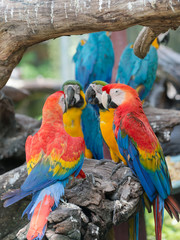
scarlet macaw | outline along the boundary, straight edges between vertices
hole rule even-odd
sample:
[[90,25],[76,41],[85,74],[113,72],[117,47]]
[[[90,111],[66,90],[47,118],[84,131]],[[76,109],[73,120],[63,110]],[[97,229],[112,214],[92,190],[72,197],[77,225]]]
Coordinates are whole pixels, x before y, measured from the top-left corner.
[[99,117],[94,109],[91,105],[86,103],[85,96],[81,86],[78,82],[74,80],[70,80],[63,84],[63,89],[65,93],[68,105],[68,110],[63,116],[63,120],[66,132],[73,136],[80,136],[84,138],[86,146],[85,153],[85,157],[90,158],[94,157],[96,159],[103,159],[103,140],[100,129],[99,124]]
[[180,208],[170,194],[171,186],[170,176],[168,170],[161,146],[150,125],[147,118],[144,113],[141,101],[136,91],[132,88],[124,84],[110,84],[103,87],[102,99],[102,103],[105,109],[111,109],[113,115],[114,129],[114,134],[118,144],[119,150],[125,159],[128,165],[132,170],[135,175],[140,181],[148,198],[153,205],[155,225],[156,240],[161,240],[161,236],[164,212],[164,207],[170,215],[175,217],[178,222],[179,219]]
[[33,194],[32,200],[23,213],[23,216],[26,212],[30,220],[31,218],[30,227],[27,236],[27,240],[35,239],[39,240],[42,239],[45,233],[47,222],[47,218],[51,210],[54,210],[58,205],[61,198],[64,194],[64,188],[72,176],[77,176],[81,169],[84,159],[85,144],[83,138],[79,137],[75,138],[71,137],[64,129],[63,122],[63,113],[65,110],[65,99],[63,91],[58,91],[47,98],[43,108],[42,119],[42,124],[38,132],[33,136],[28,137],[25,145],[28,174],[29,174],[25,181],[20,188],[6,193],[2,196],[2,200],[7,200],[3,203],[5,208],[12,204],[29,195]]
[[79,81],[84,90],[86,90],[89,84],[97,79],[100,79],[107,82],[108,84],[111,80],[112,70],[114,63],[114,55],[113,46],[111,40],[107,34],[107,32],[96,32],[98,33],[93,33],[89,34],[89,37],[87,41],[83,46],[80,51],[79,51],[75,54],[73,58],[75,63],[75,72],[76,80]]
[[[126,161],[122,155],[121,154],[118,147],[117,141],[114,135],[114,130],[113,132],[114,127],[113,120],[114,120],[113,113],[111,113],[115,110],[111,109],[106,110],[102,104],[102,88],[107,85],[107,83],[102,81],[95,81],[91,83],[86,91],[86,101],[94,105],[95,104],[99,107],[100,119],[100,127],[104,140],[106,143],[110,151],[111,159],[115,162],[119,163],[118,162],[122,161],[125,165],[127,165]],[[139,228],[138,230],[139,222],[139,213],[137,213],[134,217],[130,218],[128,222],[129,238],[131,240],[138,240]]]

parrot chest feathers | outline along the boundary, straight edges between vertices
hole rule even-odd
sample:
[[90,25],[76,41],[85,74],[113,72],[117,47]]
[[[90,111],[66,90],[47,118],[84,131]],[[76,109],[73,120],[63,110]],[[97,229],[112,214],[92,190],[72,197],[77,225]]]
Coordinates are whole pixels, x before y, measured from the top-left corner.
[[[100,111],[100,126],[102,134],[103,137],[106,143],[110,149],[110,152],[112,152],[111,157],[114,155],[116,155],[120,160],[122,157],[119,152],[118,145],[114,135],[113,128],[113,119],[114,117],[112,112],[111,110],[109,111]],[[114,157],[113,160],[115,160]]]
[[77,108],[71,108],[65,113],[64,113],[63,117],[64,127],[66,131],[70,136],[75,137],[83,137],[83,133],[81,127],[81,118],[82,110]]

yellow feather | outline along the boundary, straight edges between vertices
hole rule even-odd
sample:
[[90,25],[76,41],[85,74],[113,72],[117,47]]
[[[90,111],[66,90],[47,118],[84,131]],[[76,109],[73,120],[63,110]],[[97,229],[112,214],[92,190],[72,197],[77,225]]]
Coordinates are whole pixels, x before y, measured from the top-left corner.
[[114,135],[113,128],[114,110],[115,109],[109,109],[109,111],[100,111],[100,126],[102,134],[103,137],[110,150],[111,158],[116,162],[123,161],[124,164],[127,165],[125,160],[123,156],[120,154],[117,142]]

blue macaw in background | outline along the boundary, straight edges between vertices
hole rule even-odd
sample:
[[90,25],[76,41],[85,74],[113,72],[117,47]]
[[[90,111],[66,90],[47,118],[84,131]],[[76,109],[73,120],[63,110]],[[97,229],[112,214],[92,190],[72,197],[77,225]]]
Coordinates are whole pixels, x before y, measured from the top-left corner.
[[77,61],[82,50],[84,45],[85,45],[86,41],[85,39],[81,39],[76,49],[76,52],[73,57],[73,61],[76,62]]
[[90,83],[96,80],[100,80],[105,81],[110,84],[111,79],[112,71],[114,63],[114,53],[113,46],[111,40],[107,34],[107,32],[96,32],[98,33],[93,33],[89,34],[89,37],[86,43],[82,46],[81,42],[77,47],[77,51],[73,58],[73,59],[75,63],[75,76],[77,81],[79,81],[83,88],[83,90],[86,90]]
[[136,89],[138,93],[141,100],[144,100],[145,98],[149,93],[151,89],[156,78],[156,73],[158,65],[158,59],[157,50],[159,46],[159,45],[156,38],[152,44],[148,53],[144,59],[141,59],[137,57],[134,53],[132,44],[128,44],[128,45],[124,50],[120,58],[118,69],[116,77],[116,83],[123,83],[130,86],[135,89]]

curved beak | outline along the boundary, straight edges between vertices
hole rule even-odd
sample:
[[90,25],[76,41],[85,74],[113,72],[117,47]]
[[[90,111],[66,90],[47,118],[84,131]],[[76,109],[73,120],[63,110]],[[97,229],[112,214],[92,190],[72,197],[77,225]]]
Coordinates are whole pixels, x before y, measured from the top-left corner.
[[102,104],[105,109],[106,109],[110,108],[111,100],[111,96],[104,91],[102,93]]
[[66,113],[68,109],[68,104],[66,98],[65,99],[65,103],[64,101],[65,107],[64,105],[63,113]]
[[74,96],[75,91],[70,85],[67,89],[66,98],[66,102],[68,107],[73,106],[75,105],[76,101],[75,97]]
[[86,91],[85,96],[86,102],[93,104],[95,104],[94,99],[95,101],[96,95],[96,93],[94,89],[93,89],[90,85]]

